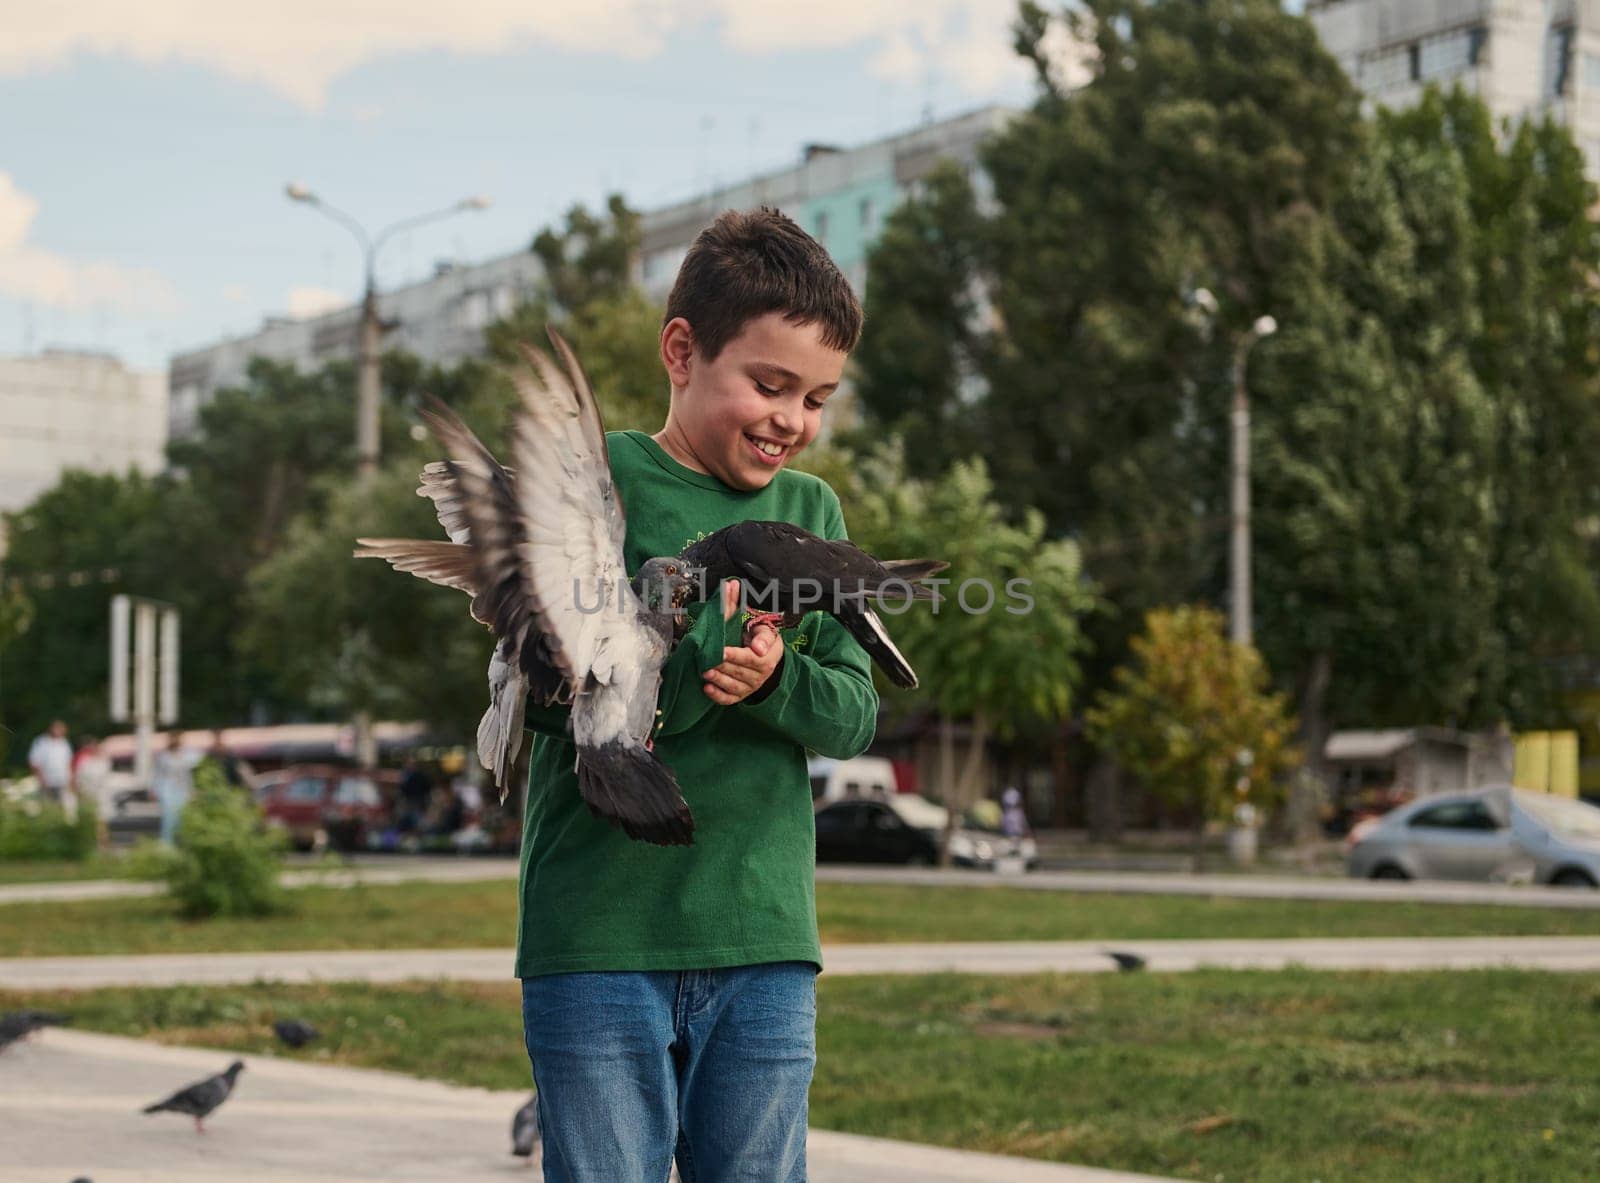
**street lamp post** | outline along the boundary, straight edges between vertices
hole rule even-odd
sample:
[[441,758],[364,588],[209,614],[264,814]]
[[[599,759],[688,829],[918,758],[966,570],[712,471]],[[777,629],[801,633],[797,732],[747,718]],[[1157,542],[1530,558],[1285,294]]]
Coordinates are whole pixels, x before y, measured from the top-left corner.
[[[1255,345],[1262,339],[1276,333],[1278,326],[1274,317],[1264,314],[1235,342],[1231,371],[1233,392],[1230,440],[1230,600],[1229,611],[1230,639],[1239,644],[1253,644],[1252,583],[1251,579],[1250,414],[1247,375],[1248,358]],[[1207,337],[1216,321],[1220,306],[1209,289],[1199,288],[1187,293],[1186,302],[1196,311]]]
[[363,253],[365,282],[360,325],[356,425],[358,472],[365,478],[377,469],[380,451],[379,432],[379,348],[383,327],[380,320],[375,280],[375,264],[377,253],[386,240],[400,232],[465,211],[487,209],[490,201],[480,196],[464,199],[450,206],[396,222],[374,236],[369,236],[358,221],[324,201],[301,183],[289,183],[285,191],[290,199],[319,209],[354,234]]
[[1249,438],[1250,416],[1247,376],[1248,357],[1257,342],[1277,331],[1277,323],[1273,317],[1264,315],[1258,318],[1236,344],[1232,368],[1233,386],[1231,457],[1230,616],[1230,637],[1235,643],[1253,644],[1251,560],[1251,503],[1249,478],[1250,460]]

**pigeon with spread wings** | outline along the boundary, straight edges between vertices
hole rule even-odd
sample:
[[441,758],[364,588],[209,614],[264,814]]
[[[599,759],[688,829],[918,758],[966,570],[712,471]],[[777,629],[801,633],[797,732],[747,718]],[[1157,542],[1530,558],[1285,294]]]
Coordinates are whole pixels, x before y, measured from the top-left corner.
[[533,348],[523,349],[528,364],[512,374],[520,398],[513,430],[513,453],[521,479],[515,479],[457,417],[438,404],[425,417],[452,459],[424,470],[420,494],[432,499],[451,542],[361,538],[357,557],[382,557],[396,568],[472,594],[474,617],[487,624],[498,639],[490,669],[491,703],[478,734],[480,758],[505,791],[521,740],[522,712],[529,693],[541,702],[570,701],[579,791],[591,812],[637,839],[661,845],[691,845],[694,823],[671,772],[649,748],[663,665],[696,582],[686,563],[674,557],[648,559],[631,582],[625,574],[623,510],[611,477],[603,424],[592,391],[570,347],[553,329],[549,335],[563,366]]

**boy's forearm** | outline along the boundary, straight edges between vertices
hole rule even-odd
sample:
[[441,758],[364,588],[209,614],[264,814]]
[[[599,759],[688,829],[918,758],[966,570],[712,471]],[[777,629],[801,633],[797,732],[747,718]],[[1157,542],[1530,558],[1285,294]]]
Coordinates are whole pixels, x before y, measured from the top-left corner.
[[[874,738],[879,701],[866,656],[854,642],[845,637],[845,643],[827,651],[819,645],[816,658],[787,648],[773,683],[736,706],[779,733],[824,757],[850,759],[865,750]],[[843,635],[842,626],[828,619],[821,630],[836,629]]]

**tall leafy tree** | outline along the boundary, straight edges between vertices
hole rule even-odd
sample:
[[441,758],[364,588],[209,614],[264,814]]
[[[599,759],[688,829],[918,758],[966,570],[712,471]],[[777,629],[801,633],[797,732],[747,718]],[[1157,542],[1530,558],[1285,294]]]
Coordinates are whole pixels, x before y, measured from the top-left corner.
[[0,602],[20,604],[25,596],[32,627],[14,631],[0,654],[0,723],[11,738],[7,759],[14,766],[24,758],[27,740],[55,718],[67,720],[75,733],[104,732],[108,725],[109,646],[107,642],[110,598],[119,591],[162,596],[172,587],[173,573],[167,562],[162,513],[171,492],[164,480],[134,473],[124,477],[71,471],[22,511],[7,516],[8,547],[0,590]]
[[641,240],[639,217],[620,195],[611,195],[604,216],[595,216],[580,204],[568,212],[564,229],[546,228],[537,235],[531,248],[543,264],[544,278],[540,293],[486,332],[490,355],[501,363],[517,364],[520,344],[548,348],[545,326],[554,323],[576,348],[599,399],[608,429],[656,430],[666,417],[668,389],[658,353],[662,311],[631,279]]
[[[1046,539],[1043,516],[1033,511],[1014,521],[1000,508],[982,461],[960,462],[932,481],[909,476],[902,446],[897,440],[855,465],[839,489],[854,541],[881,556],[941,558],[950,564],[939,604],[920,603],[882,608],[884,620],[918,675],[922,687],[913,692],[887,691],[903,707],[912,702],[931,702],[939,720],[944,798],[954,816],[982,796],[982,762],[990,739],[1012,740],[1046,732],[1070,715],[1081,676],[1080,661],[1085,646],[1083,620],[1096,606],[1092,590],[1083,577],[1077,548],[1070,541]],[[958,719],[969,723],[967,750],[958,767],[954,755],[953,728]]]

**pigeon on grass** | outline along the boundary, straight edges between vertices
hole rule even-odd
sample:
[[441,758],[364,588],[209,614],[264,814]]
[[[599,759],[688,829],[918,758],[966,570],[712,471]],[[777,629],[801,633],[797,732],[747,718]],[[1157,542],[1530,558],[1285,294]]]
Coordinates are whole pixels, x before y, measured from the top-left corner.
[[294,1049],[302,1048],[320,1036],[319,1030],[310,1024],[298,1019],[284,1019],[274,1022],[273,1029],[277,1037],[281,1042]]
[[725,580],[737,579],[748,601],[757,609],[746,626],[745,644],[759,624],[792,627],[809,611],[822,610],[834,614],[896,686],[913,690],[918,684],[913,668],[893,643],[869,601],[880,596],[936,600],[935,590],[919,582],[949,567],[944,561],[925,559],[880,561],[846,540],[826,540],[798,526],[779,521],[748,521],[726,527],[688,546],[679,557],[704,572],[702,588],[715,588]]
[[173,1112],[189,1115],[194,1119],[197,1132],[204,1134],[203,1120],[227,1099],[233,1090],[238,1074],[246,1067],[242,1061],[235,1061],[223,1072],[189,1085],[164,1100],[145,1107],[142,1113]]
[[541,1129],[538,1114],[537,1094],[519,1108],[514,1115],[511,1129],[512,1143],[512,1155],[528,1159],[528,1165],[532,1166],[532,1156],[541,1139]]
[[520,751],[525,701],[569,702],[579,790],[591,813],[635,839],[659,845],[692,845],[695,824],[671,771],[653,752],[651,743],[663,663],[683,629],[684,609],[697,585],[695,574],[677,557],[651,558],[629,581],[624,560],[625,519],[611,475],[603,422],[589,382],[564,338],[549,330],[560,366],[540,351],[524,348],[526,364],[511,374],[520,398],[513,427],[513,453],[522,479],[516,479],[449,408],[435,402],[424,416],[451,459],[424,470],[420,495],[430,498],[451,542],[360,538],[356,557],[380,557],[398,569],[471,594],[473,616],[490,627],[497,641],[489,672],[491,703],[478,730],[478,756],[506,797]]
[[44,1027],[70,1024],[70,1017],[61,1014],[33,1009],[26,1009],[0,1014],[0,1052]]

